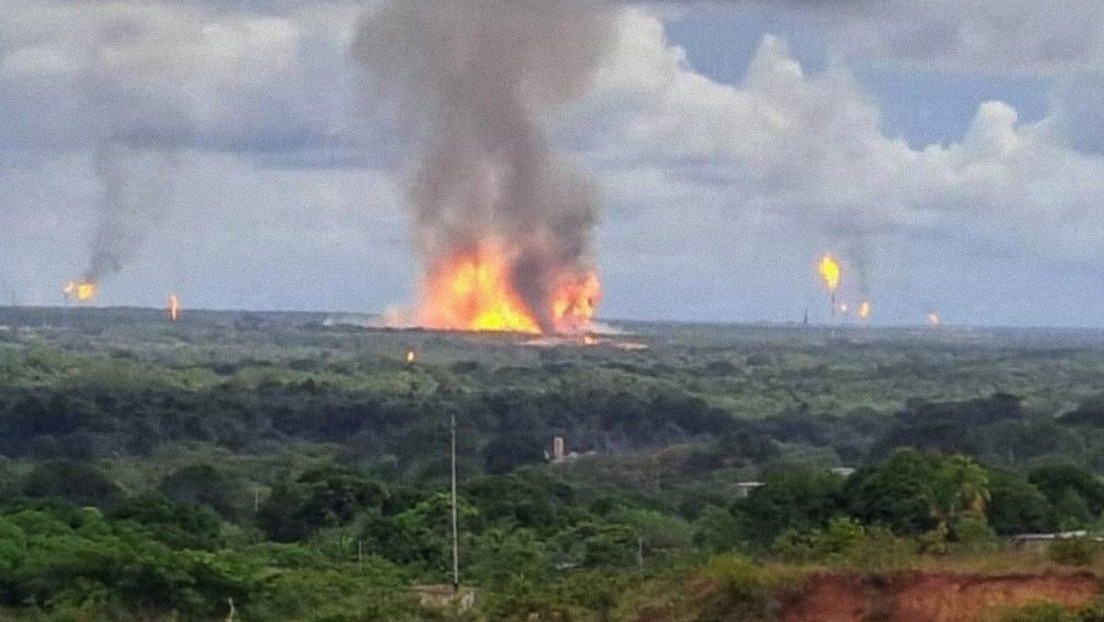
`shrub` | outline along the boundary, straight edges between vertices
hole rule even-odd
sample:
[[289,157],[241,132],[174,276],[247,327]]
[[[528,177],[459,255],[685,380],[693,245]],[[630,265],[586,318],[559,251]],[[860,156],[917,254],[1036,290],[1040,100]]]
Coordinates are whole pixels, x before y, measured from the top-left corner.
[[723,557],[710,562],[702,572],[703,577],[709,585],[710,589],[700,595],[697,607],[697,614],[693,619],[703,622],[758,622],[775,619],[775,602],[772,596],[772,592],[762,572],[747,560],[736,557]]
[[1083,606],[1078,612],[1079,622],[1104,622],[1104,600],[1098,599]]
[[1092,539],[1081,537],[1056,539],[1048,548],[1048,555],[1051,560],[1059,564],[1067,566],[1090,566],[1100,553],[1100,545]]
[[1002,622],[1080,622],[1080,618],[1061,604],[1047,602],[1041,602],[1028,605],[1007,614],[1002,618]]

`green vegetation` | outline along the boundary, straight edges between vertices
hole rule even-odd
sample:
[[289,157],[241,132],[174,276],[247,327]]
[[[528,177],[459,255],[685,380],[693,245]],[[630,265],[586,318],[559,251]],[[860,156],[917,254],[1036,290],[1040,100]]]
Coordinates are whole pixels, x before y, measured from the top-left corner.
[[[584,349],[576,344],[527,345],[517,336],[448,335],[333,325],[315,314],[193,314],[175,326],[141,310],[0,310],[0,618],[43,620],[242,620],[766,620],[777,614],[779,592],[795,587],[805,566],[875,573],[942,560],[967,563],[1002,555],[1014,534],[1086,529],[1091,537],[1058,539],[1037,564],[1096,569],[1104,499],[1104,399],[1095,384],[1104,365],[1104,343],[1097,335],[893,330],[824,332],[794,328],[632,327],[638,334]],[[474,605],[460,614],[450,603],[448,419],[457,419],[462,582],[475,590]],[[545,458],[556,435],[578,454],[555,465]],[[417,364],[403,361],[408,349],[419,351]],[[648,350],[618,346],[646,342]]]

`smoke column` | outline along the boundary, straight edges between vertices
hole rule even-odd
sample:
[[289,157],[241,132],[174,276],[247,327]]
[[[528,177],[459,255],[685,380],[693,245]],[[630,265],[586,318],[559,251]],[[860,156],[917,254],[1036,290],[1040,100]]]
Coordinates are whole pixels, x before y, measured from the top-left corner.
[[610,3],[586,0],[392,0],[364,18],[353,43],[352,54],[391,103],[395,121],[417,153],[407,201],[416,227],[416,241],[428,274],[458,256],[475,255],[490,241],[507,249],[511,284],[544,331],[554,330],[552,312],[554,291],[566,278],[579,278],[593,270],[592,236],[600,211],[593,182],[552,151],[540,121],[584,92],[614,39],[614,14]]
[[[172,212],[173,184],[182,145],[191,137],[191,124],[184,103],[170,77],[173,69],[170,60],[148,50],[153,39],[145,31],[105,27],[98,30],[80,81],[82,101],[88,112],[87,129],[94,171],[100,186],[95,205],[98,219],[90,242],[88,261],[82,280],[94,285],[119,272],[135,259],[148,234]],[[175,32],[161,32],[161,39],[172,40]]]
[[129,141],[116,139],[105,142],[94,154],[95,169],[102,186],[98,203],[99,221],[92,239],[88,269],[82,278],[87,282],[98,284],[107,276],[117,273],[136,256],[144,240],[154,227],[168,215],[172,198],[172,179],[176,161],[174,152]]

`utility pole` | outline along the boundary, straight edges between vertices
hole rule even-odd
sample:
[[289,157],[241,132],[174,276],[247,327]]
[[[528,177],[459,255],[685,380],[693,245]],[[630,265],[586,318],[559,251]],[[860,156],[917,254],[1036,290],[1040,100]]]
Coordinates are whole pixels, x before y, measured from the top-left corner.
[[456,448],[456,418],[455,411],[450,411],[450,431],[451,493],[452,552],[453,580],[453,589],[454,595],[459,593],[460,582],[459,567],[458,515],[457,494],[457,471]]

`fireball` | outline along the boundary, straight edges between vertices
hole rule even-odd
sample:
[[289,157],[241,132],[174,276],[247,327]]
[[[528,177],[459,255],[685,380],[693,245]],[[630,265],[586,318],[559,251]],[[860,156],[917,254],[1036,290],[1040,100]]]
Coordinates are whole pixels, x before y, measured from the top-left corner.
[[89,281],[69,281],[62,290],[68,299],[75,299],[76,301],[84,303],[91,302],[97,294],[97,285]]
[[535,309],[521,296],[514,282],[514,255],[497,244],[484,244],[472,253],[450,257],[431,268],[423,283],[423,294],[418,314],[421,325],[432,329],[475,331],[499,331],[534,334],[553,333],[575,333],[585,330],[594,316],[596,305],[600,297],[600,285],[597,275],[590,273],[578,275],[566,270],[554,280],[547,308]]

